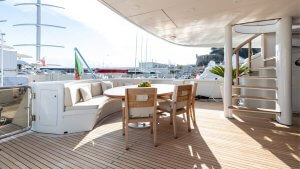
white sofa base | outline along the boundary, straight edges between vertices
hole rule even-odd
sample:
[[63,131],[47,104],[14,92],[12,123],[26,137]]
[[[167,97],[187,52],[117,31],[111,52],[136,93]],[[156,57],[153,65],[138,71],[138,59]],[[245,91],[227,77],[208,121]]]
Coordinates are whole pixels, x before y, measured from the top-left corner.
[[68,111],[64,112],[63,119],[63,132],[58,134],[72,133],[77,132],[89,131],[92,130],[97,123],[106,117],[117,112],[121,113],[122,107],[122,101],[120,100],[113,100],[111,99],[103,105],[101,109],[91,109],[76,111],[77,110]]
[[63,129],[61,133],[55,133],[58,134],[62,134],[71,133],[88,131],[92,130],[96,122],[97,114],[98,113],[94,113],[88,112],[91,110],[84,110],[82,113],[78,114],[68,115],[64,115],[63,118]]
[[71,85],[75,85],[81,83],[88,83],[99,82],[99,80],[90,80],[88,81],[79,81],[49,82],[39,82],[31,84],[33,91],[37,97],[32,100],[32,115],[36,116],[36,121],[33,121],[31,130],[38,132],[44,133],[55,134],[62,134],[80,132],[88,131],[92,130],[97,123],[106,117],[114,113],[119,112],[121,113],[122,107],[122,100],[111,99],[101,95],[95,96],[95,100],[91,101],[87,104],[80,104],[75,106],[71,108],[65,106],[65,87]]

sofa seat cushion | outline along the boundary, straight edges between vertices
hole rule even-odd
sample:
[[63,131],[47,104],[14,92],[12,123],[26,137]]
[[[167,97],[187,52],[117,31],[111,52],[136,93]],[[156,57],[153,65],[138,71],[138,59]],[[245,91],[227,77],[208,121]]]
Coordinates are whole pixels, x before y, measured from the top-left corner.
[[[158,108],[162,110],[168,111],[168,112],[172,111],[172,104],[171,100],[165,100],[167,101],[159,102]],[[176,108],[177,110],[185,107],[187,103],[186,101],[182,101],[184,102],[179,102],[176,104]]]
[[79,102],[75,104],[72,106],[66,107],[66,111],[73,110],[79,110],[94,109],[98,109],[102,108],[103,105],[108,102],[110,98],[102,95],[98,96],[96,96],[89,100],[84,102]]

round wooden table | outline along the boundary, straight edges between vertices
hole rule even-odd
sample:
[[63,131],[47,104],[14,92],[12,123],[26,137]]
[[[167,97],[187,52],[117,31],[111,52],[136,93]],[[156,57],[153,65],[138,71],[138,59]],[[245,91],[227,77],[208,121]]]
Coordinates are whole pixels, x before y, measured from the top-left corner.
[[[104,90],[104,95],[111,98],[125,99],[125,89],[128,88],[136,88],[139,86],[135,85],[129,85],[127,86],[122,86],[109,89],[105,91]],[[156,88],[157,88],[157,95],[158,97],[162,96],[166,96],[171,95],[173,94],[175,85],[167,84],[152,84],[151,87]]]
[[[139,86],[135,85],[127,85],[129,86],[124,86],[112,88],[105,91],[104,90],[104,95],[111,98],[120,99],[124,100],[125,98],[125,89],[130,88],[136,88]],[[152,84],[151,87],[156,88],[157,88],[157,94],[158,98],[164,96],[169,96],[173,94],[175,85],[167,84]],[[132,123],[128,125],[133,128],[146,128],[150,127],[150,125],[145,123]]]

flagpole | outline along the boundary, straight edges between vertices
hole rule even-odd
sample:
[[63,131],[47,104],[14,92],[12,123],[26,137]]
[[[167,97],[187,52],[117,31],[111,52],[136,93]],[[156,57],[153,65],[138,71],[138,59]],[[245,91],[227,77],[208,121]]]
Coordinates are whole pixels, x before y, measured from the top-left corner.
[[92,75],[93,79],[96,79],[96,77],[94,73],[90,67],[87,63],[86,61],[77,48],[76,47],[74,48],[75,54],[77,53],[86,66],[88,70]]

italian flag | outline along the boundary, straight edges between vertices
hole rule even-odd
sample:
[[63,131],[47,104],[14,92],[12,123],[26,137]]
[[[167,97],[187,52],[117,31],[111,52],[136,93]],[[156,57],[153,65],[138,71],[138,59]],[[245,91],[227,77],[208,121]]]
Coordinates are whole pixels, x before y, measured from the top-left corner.
[[79,58],[77,54],[77,52],[75,52],[75,68],[74,73],[75,71],[75,76],[76,80],[80,80],[80,77],[83,73],[83,67],[82,63]]

